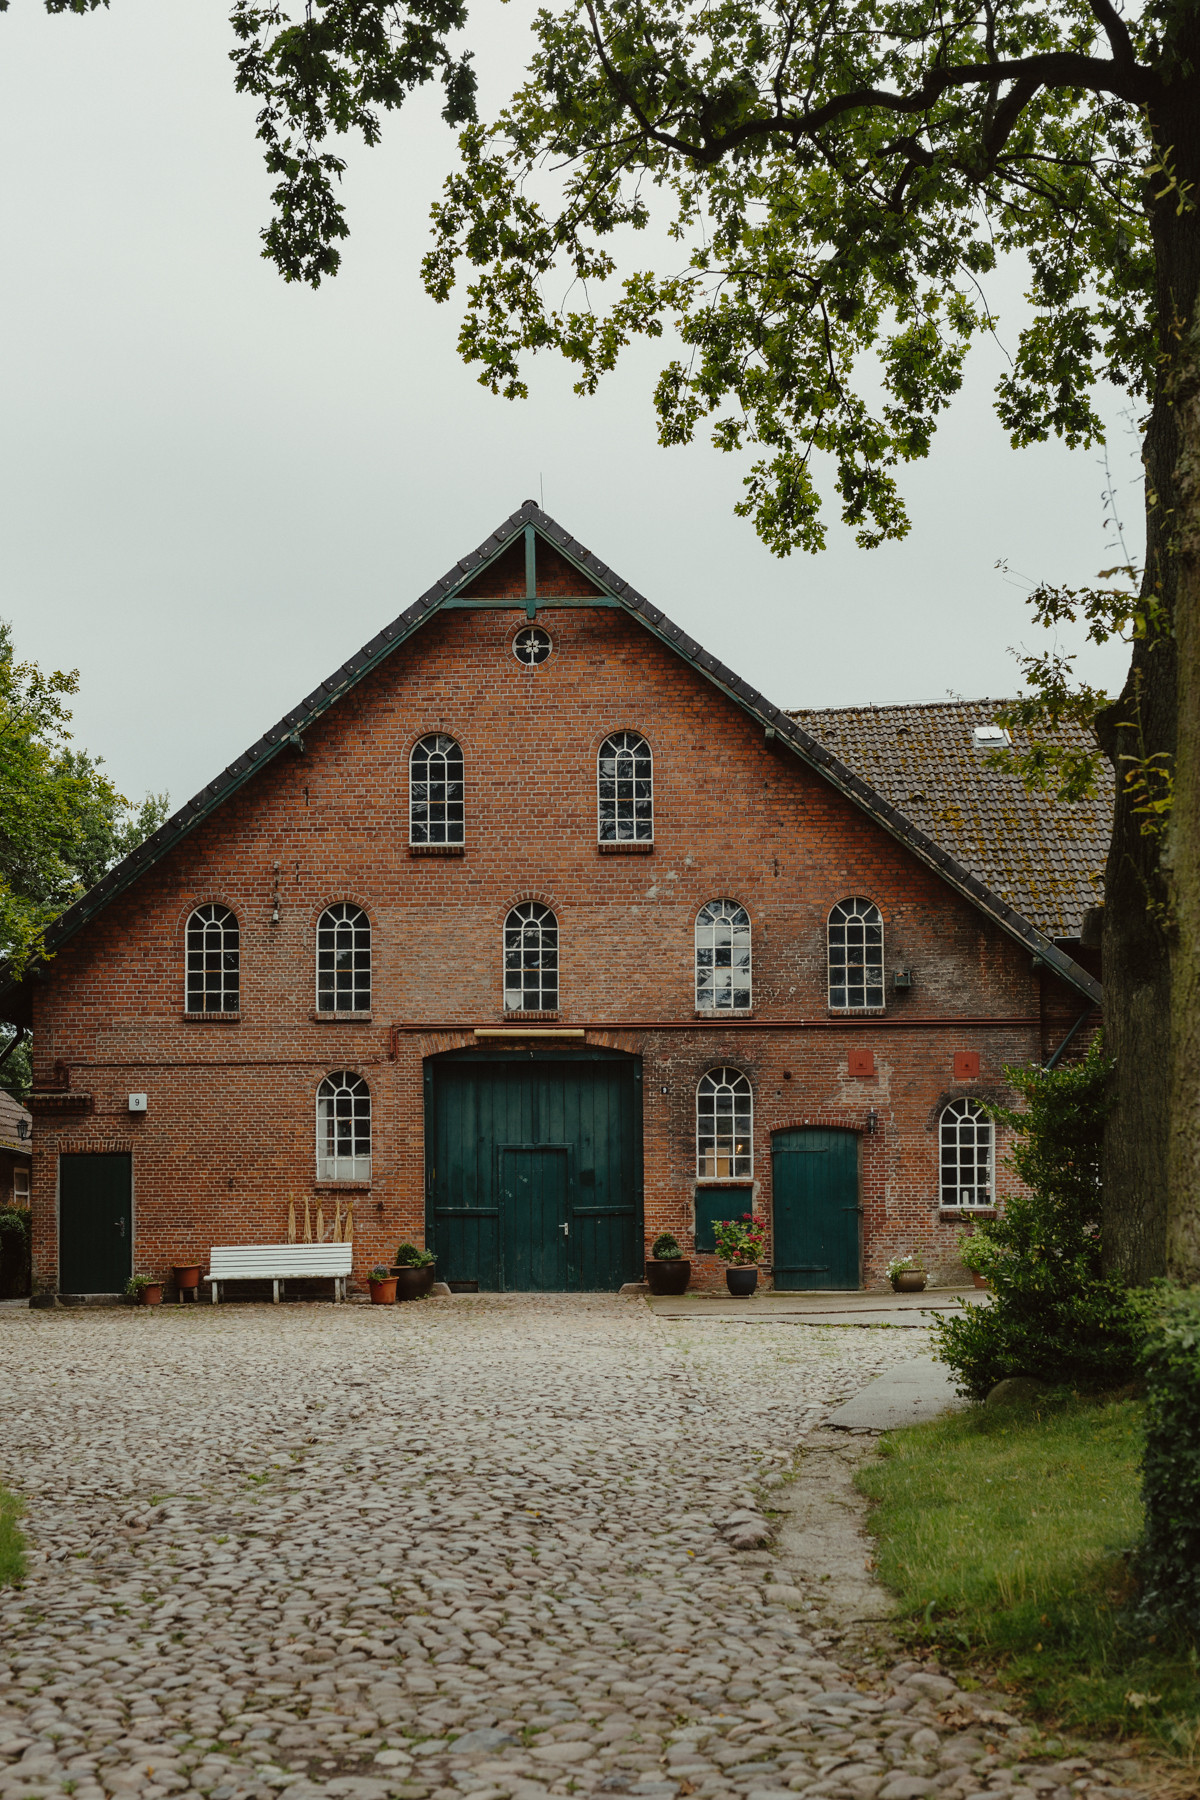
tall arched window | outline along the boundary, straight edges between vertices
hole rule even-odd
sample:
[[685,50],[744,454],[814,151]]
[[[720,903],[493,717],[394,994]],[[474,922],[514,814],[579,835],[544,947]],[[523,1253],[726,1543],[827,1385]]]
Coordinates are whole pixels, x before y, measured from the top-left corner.
[[748,1009],[751,1004],[751,926],[748,912],[739,904],[727,898],[708,902],[698,914],[695,925],[695,988],[697,1009]]
[[326,908],[319,919],[317,929],[317,1011],[369,1011],[371,1007],[371,929],[369,920],[362,909],[348,902]]
[[464,844],[464,762],[461,747],[452,737],[442,734],[433,734],[422,738],[414,745],[410,760],[410,843],[415,844]]
[[833,907],[828,921],[828,980],[829,1006],[833,1009],[861,1009],[882,1007],[884,1003],[884,955],[882,915],[875,904],[861,896],[844,900]]
[[949,1103],[942,1111],[940,1122],[940,1205],[947,1208],[991,1207],[993,1203],[994,1126],[976,1099],[965,1097]]
[[558,929],[556,917],[550,908],[529,900],[513,908],[506,917],[504,932],[504,1008],[509,1011],[555,1011],[558,1006]]
[[652,753],[646,740],[637,733],[622,730],[606,738],[598,753],[598,838],[600,842],[653,841],[653,786]]
[[231,910],[220,904],[209,904],[193,910],[186,927],[186,1011],[202,1013],[238,1012],[240,1005],[240,933],[237,918]]
[[752,1126],[753,1122],[753,1103],[750,1082],[742,1072],[730,1067],[722,1067],[707,1071],[697,1086],[697,1176],[701,1178],[750,1177],[753,1170]]
[[316,1130],[317,1180],[344,1180],[369,1181],[371,1176],[371,1097],[366,1081],[359,1075],[346,1071],[330,1074],[321,1082],[317,1095]]

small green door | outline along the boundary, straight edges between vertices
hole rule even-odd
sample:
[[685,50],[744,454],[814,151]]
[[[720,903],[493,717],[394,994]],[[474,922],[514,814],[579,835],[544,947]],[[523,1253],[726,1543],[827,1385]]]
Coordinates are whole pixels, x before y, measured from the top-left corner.
[[501,1286],[508,1291],[563,1291],[567,1288],[569,1219],[568,1212],[568,1146],[501,1146],[499,1179]]
[[777,1132],[772,1139],[774,1272],[775,1289],[858,1289],[861,1284],[860,1255],[860,1217],[857,1133],[841,1130],[809,1129]]
[[120,1293],[132,1273],[132,1157],[127,1154],[62,1154],[59,1159],[59,1291],[67,1294]]

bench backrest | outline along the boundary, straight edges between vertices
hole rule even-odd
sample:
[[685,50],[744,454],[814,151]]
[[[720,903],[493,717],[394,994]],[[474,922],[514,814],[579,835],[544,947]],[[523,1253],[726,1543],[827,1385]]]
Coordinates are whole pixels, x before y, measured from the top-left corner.
[[218,1279],[299,1277],[306,1276],[343,1277],[351,1273],[353,1245],[349,1243],[220,1246],[210,1249],[209,1274]]

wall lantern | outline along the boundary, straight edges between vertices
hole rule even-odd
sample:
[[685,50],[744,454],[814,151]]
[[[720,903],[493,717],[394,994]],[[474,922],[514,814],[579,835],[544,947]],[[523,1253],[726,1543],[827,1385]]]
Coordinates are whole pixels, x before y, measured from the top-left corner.
[[28,1140],[31,1135],[31,1130],[30,1121],[22,1116],[17,1122],[17,1134],[19,1139],[24,1140]]
[[866,1130],[868,1134],[873,1135],[877,1132],[878,1126],[878,1111],[873,1108],[868,1111],[866,1118]]

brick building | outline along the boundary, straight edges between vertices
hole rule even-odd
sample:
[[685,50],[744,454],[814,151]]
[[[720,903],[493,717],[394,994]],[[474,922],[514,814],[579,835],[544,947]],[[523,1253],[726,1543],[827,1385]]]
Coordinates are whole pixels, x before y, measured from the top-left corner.
[[[1045,1059],[1097,1015],[1101,989],[1079,936],[1104,809],[997,811],[986,725],[964,708],[867,709],[794,717],[765,701],[529,502],[63,916],[51,934],[52,958],[0,997],[3,1015],[34,1028],[34,1266],[40,1291],[113,1292],[132,1269],[160,1277],[219,1243],[272,1242],[352,1221],[356,1275],[393,1256],[398,1240],[429,1241],[446,1280],[485,1288],[612,1288],[639,1274],[645,1244],[670,1229],[711,1275],[711,1221],[752,1209],[769,1218],[777,1286],[876,1286],[889,1256],[921,1247],[931,1268],[952,1268],[961,1221],[985,1215],[1005,1187],[1002,1159],[978,1100],[1005,1094],[1003,1065]],[[912,786],[923,829],[880,775]],[[942,796],[916,790],[949,757]]]

